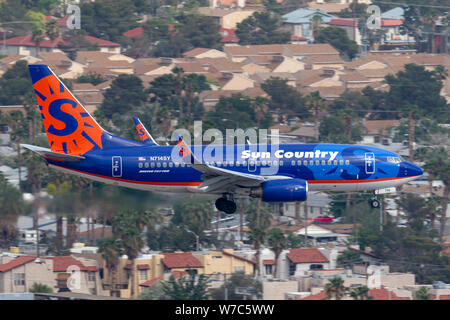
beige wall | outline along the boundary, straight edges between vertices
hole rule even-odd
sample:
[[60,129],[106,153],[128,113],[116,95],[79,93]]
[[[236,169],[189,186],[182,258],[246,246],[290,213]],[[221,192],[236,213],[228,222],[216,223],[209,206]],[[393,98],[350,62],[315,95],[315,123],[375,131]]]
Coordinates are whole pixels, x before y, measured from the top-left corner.
[[222,87],[222,90],[245,90],[245,89],[254,87],[254,81],[242,75],[238,74],[233,74],[233,78],[227,83]]
[[263,300],[285,300],[285,293],[290,292],[299,292],[299,285],[297,281],[265,281],[261,284],[263,284]]
[[[249,275],[253,274],[253,270],[254,268],[253,264],[243,260],[224,254],[222,251],[215,251],[211,250],[208,255],[195,255],[195,257],[201,261],[204,266],[203,273],[208,274],[222,273],[223,274],[231,274],[237,271],[237,269],[244,268],[244,272]],[[233,250],[230,249],[229,252],[233,254]]]
[[294,73],[301,70],[302,70],[306,69],[304,68],[305,64],[301,62],[289,57],[285,57],[283,62],[276,68],[272,71],[275,72],[279,72]]
[[316,70],[324,68],[333,69],[343,70],[344,69],[344,65],[342,64],[313,64],[312,66],[313,70]]
[[[33,261],[13,269],[7,272],[0,273],[0,292],[8,293],[17,292],[29,292],[29,290],[35,282],[38,283],[44,284],[50,287],[55,291],[56,291],[54,287],[56,284],[55,275],[53,272],[53,265],[52,261],[42,259],[42,263],[37,263]],[[19,274],[24,272],[25,276],[25,286],[14,285],[14,274]]]
[[237,28],[237,24],[241,22],[253,14],[256,11],[234,11],[226,15],[221,18],[221,27],[229,29],[233,29]]

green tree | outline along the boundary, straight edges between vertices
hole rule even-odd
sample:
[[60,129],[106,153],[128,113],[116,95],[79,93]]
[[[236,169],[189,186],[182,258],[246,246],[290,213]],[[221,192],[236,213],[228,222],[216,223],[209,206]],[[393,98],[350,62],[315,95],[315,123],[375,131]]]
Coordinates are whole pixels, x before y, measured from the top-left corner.
[[314,120],[315,139],[319,140],[319,114],[325,107],[326,106],[325,101],[320,95],[319,91],[314,91],[307,96],[305,97],[306,103],[310,110],[313,110]]
[[337,260],[337,266],[340,268],[344,268],[351,267],[356,264],[360,264],[364,262],[361,258],[360,253],[354,250],[347,249],[340,254]]
[[297,116],[302,119],[308,118],[310,114],[301,93],[287,83],[287,80],[276,77],[272,77],[261,84],[261,88],[270,96],[269,105],[270,111],[280,115]]
[[265,241],[266,235],[264,231],[260,228],[259,227],[255,227],[249,231],[249,239],[254,245],[256,252],[255,256],[257,265],[257,275],[261,275],[260,253],[261,246]]
[[441,200],[441,205],[442,209],[440,210],[441,214],[440,223],[440,233],[443,237],[445,231],[445,227],[447,220],[446,214],[448,206],[450,195],[450,165],[449,154],[447,150],[443,147],[437,147],[439,148],[434,148],[426,155],[426,159],[424,169],[431,174],[436,178],[442,180],[444,184],[444,189],[443,196]]
[[278,272],[278,263],[279,257],[282,251],[282,250],[286,248],[286,239],[281,229],[275,228],[271,229],[267,232],[267,242],[272,251],[274,252],[275,256],[275,261],[274,278],[278,277],[277,270]]
[[325,285],[325,289],[327,296],[328,300],[340,300],[344,297],[346,290],[343,279],[339,277],[335,277],[337,278],[330,279],[328,283]]
[[115,238],[107,238],[100,241],[99,246],[99,252],[105,262],[105,266],[110,276],[109,283],[110,281],[110,292],[111,296],[118,296],[120,291],[116,289],[117,273],[118,272],[117,268],[120,262],[120,258],[123,252],[120,240]]
[[138,107],[142,105],[147,98],[141,79],[134,75],[120,75],[111,83],[111,87],[105,92],[105,98],[100,108],[107,119],[112,119],[114,124],[120,128],[125,125],[129,127],[128,123],[124,124],[123,115],[134,110]]
[[239,287],[247,288],[255,292],[253,298],[258,299],[262,299],[262,283],[256,280],[251,276],[244,273],[244,271],[234,272],[227,280],[227,283],[216,289],[211,289],[211,298],[214,300],[225,300],[225,289],[227,290],[229,300],[242,300],[251,298],[253,297],[244,296],[240,294],[236,294],[236,288]]
[[339,27],[331,26],[330,27],[320,28],[319,34],[315,39],[315,43],[328,43],[338,50],[343,56],[349,59],[353,59],[358,52],[358,47],[357,43],[349,38],[345,30]]
[[53,289],[50,287],[46,285],[41,283],[36,283],[35,281],[29,290],[30,292],[35,293],[53,293]]
[[138,17],[136,14],[136,9],[132,0],[115,1],[113,0],[98,0],[94,2],[85,2],[81,5],[82,19],[81,28],[90,35],[100,38],[116,42],[121,41],[122,33],[138,26]]
[[0,243],[0,248],[8,249],[8,246],[15,240],[18,233],[16,226],[19,215],[23,214],[25,211],[25,204],[20,190],[8,183],[6,179],[0,174]]
[[430,300],[431,296],[431,295],[428,288],[424,287],[420,287],[415,293],[415,300]]
[[357,286],[359,287],[349,289],[349,295],[355,300],[369,300],[373,299],[373,297],[369,295],[369,289],[367,286],[361,285],[363,286]]
[[34,91],[28,69],[28,65],[27,61],[23,60],[19,60],[11,67],[4,73],[0,79],[0,104],[5,105],[19,105],[23,103],[25,98],[30,94],[34,96]]
[[90,72],[86,73],[88,74],[83,74],[79,76],[76,80],[77,83],[90,83],[95,86],[108,80],[101,75],[101,74]]
[[188,270],[188,276],[177,278],[176,280],[172,274],[168,281],[162,282],[162,286],[164,294],[171,300],[207,300],[207,290],[209,281],[209,277],[203,274],[198,276],[193,270]]
[[261,44],[279,44],[288,43],[290,40],[290,32],[281,31],[282,21],[281,17],[277,14],[269,12],[255,12],[254,14],[237,24],[236,34],[239,39],[239,43],[242,45],[254,44],[252,45]]
[[179,204],[174,205],[174,215],[170,222],[182,228],[186,228],[194,233],[197,236],[202,238],[204,231],[210,227],[211,221],[213,214],[213,206],[212,202],[208,201],[202,202],[194,202],[189,200]]
[[170,297],[166,295],[163,289],[163,283],[164,282],[160,281],[151,286],[142,290],[139,295],[137,299],[144,300],[169,300]]
[[402,115],[408,117],[409,135],[409,146],[410,160],[414,160],[414,150],[413,146],[414,140],[414,130],[417,119],[422,115],[426,114],[431,117],[436,118],[440,117],[447,106],[444,98],[440,94],[443,85],[441,80],[439,80],[440,75],[433,71],[428,71],[422,66],[414,64],[407,64],[404,71],[400,71],[395,75],[389,75],[385,77],[386,82],[390,87],[388,95],[388,102],[392,109],[401,111]]

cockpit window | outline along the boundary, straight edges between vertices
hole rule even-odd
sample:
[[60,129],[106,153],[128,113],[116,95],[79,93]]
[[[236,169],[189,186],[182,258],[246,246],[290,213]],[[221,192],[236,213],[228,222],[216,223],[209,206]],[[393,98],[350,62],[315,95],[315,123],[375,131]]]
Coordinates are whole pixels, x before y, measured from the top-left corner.
[[393,163],[397,164],[398,163],[402,163],[400,162],[404,161],[402,157],[387,157],[387,162]]

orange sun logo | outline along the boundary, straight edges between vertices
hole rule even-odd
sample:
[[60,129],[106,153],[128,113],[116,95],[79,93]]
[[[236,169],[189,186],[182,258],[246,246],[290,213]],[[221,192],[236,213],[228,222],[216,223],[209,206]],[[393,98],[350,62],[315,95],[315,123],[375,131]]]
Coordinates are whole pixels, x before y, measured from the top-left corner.
[[87,152],[96,146],[102,148],[101,136],[103,131],[95,121],[64,86],[53,74],[43,78],[34,84],[35,91],[51,150],[55,152],[62,152],[68,154],[81,155]]

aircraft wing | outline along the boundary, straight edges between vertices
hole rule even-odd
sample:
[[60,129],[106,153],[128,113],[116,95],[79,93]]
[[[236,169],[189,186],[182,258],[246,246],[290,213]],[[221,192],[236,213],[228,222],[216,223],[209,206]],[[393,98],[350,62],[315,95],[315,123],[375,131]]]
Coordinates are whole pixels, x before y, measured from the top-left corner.
[[180,154],[184,162],[189,166],[203,173],[202,177],[203,183],[198,187],[208,192],[221,192],[230,191],[236,188],[243,187],[257,187],[262,183],[269,180],[290,179],[290,177],[282,176],[266,176],[256,175],[238,172],[222,168],[219,168],[202,162],[194,155],[189,147],[184,142],[181,137],[177,144],[177,145],[180,150]]
[[80,161],[85,159],[85,157],[55,152],[51,151],[50,149],[32,145],[25,144],[21,144],[21,146],[34,152],[45,158],[47,158],[58,161]]

